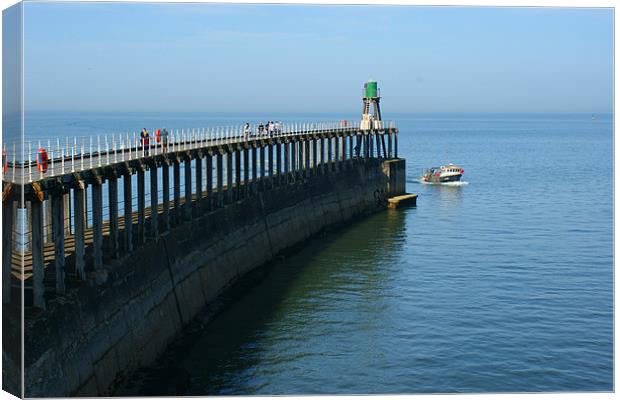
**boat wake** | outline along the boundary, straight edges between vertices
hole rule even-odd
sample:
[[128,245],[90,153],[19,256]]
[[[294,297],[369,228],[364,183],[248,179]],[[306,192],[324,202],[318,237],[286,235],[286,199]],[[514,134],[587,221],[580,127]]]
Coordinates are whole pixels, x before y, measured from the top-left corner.
[[448,186],[456,187],[469,185],[469,182],[465,181],[445,182],[427,182],[420,179],[418,179],[417,182],[426,185]]

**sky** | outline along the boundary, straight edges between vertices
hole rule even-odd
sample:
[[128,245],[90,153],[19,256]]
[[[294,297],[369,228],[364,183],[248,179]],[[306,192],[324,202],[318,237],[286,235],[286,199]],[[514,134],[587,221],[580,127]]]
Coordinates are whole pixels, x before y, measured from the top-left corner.
[[26,2],[24,8],[24,90],[26,110],[144,111],[172,112],[193,111],[230,112],[325,112],[361,110],[362,84],[369,79],[377,80],[381,89],[382,109],[394,112],[613,112],[613,11],[609,9],[376,6],[275,5],[145,3],[49,3]]

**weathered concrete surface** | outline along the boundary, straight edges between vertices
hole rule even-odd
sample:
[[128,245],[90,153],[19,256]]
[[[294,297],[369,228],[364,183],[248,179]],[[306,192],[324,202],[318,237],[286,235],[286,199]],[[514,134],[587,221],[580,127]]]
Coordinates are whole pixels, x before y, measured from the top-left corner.
[[388,199],[388,208],[394,209],[405,206],[415,206],[417,201],[417,194],[405,194],[398,196],[392,197]]
[[387,161],[367,160],[337,173],[320,175],[288,185],[277,187],[195,218],[146,243],[127,256],[106,262],[102,269],[90,273],[88,283],[67,291],[66,295],[50,302],[45,312],[27,319],[25,329],[26,397],[89,396],[109,395],[116,382],[138,366],[152,363],[186,324],[209,302],[242,275],[272,259],[279,252],[302,241],[327,227],[386,208],[388,195],[394,195],[398,187],[404,189],[404,160]]

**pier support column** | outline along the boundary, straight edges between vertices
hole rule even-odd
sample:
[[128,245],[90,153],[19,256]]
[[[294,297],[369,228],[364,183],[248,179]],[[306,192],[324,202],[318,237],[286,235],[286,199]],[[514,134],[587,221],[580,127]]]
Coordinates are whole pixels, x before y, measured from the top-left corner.
[[78,279],[84,280],[86,276],[85,275],[85,191],[86,193],[84,181],[80,181],[73,190],[74,200],[74,222],[75,258],[75,271]]
[[53,243],[52,216],[52,208],[51,199],[43,201],[44,215],[44,219],[45,221],[44,226],[45,238],[44,236],[45,243]]
[[388,154],[387,155],[388,159],[391,159],[392,157],[392,133],[389,129],[386,134],[387,136],[387,142],[388,140],[387,148],[388,150],[387,149]]
[[341,157],[340,156],[341,161],[342,169],[345,169],[346,167],[347,151],[347,138],[348,137],[345,136],[341,137],[342,142]]
[[257,149],[256,144],[253,144],[252,147],[252,186],[251,184],[252,189],[252,193],[256,194],[258,190],[257,181],[257,177],[258,173],[257,168],[258,168],[257,155]]
[[349,138],[349,165],[352,165],[355,153],[354,136],[351,132]]
[[235,167],[234,166],[235,172],[235,191],[234,189],[235,196],[235,200],[238,200],[242,198],[241,178],[242,173],[241,168],[241,153],[240,149],[236,149],[232,152],[234,152]]
[[126,172],[123,178],[124,212],[124,250],[127,254],[133,251],[133,236],[132,229],[133,225],[132,196],[132,176],[130,172]]
[[263,191],[265,188],[265,168],[266,170],[265,161],[265,147],[261,142],[260,155],[260,182],[261,182],[259,186]]
[[150,168],[150,209],[151,215],[149,231],[149,235],[152,237],[157,237],[159,232],[158,231],[159,227],[158,226],[158,169],[153,159],[153,163]]
[[282,185],[282,158],[281,149],[281,145],[279,142],[275,144],[276,162],[276,183],[278,186]]
[[202,173],[203,169],[202,164],[202,154],[199,154],[195,161],[195,168],[196,190],[196,198],[195,215],[200,215],[204,209],[203,202],[203,190],[202,186],[203,182]]
[[325,139],[322,135],[318,141],[319,153],[319,157],[318,155],[319,161],[319,173],[324,175],[325,171]]
[[311,164],[311,156],[310,151],[311,147],[310,142],[311,139],[306,139],[304,142],[304,150],[305,172],[305,176],[310,178],[311,174],[311,168],[310,170]]
[[188,155],[184,161],[185,193],[184,216],[184,220],[191,220],[192,214],[192,183],[191,164],[191,160]]
[[65,226],[64,224],[65,220],[64,193],[52,193],[52,227],[54,234],[54,254],[55,276],[56,280],[55,285],[57,294],[65,294],[65,288]]
[[170,228],[170,179],[169,174],[170,170],[169,165],[167,160],[164,160],[162,164],[162,180],[163,190],[162,197],[163,205],[162,230],[167,232]]
[[216,168],[217,202],[217,207],[222,207],[224,198],[223,191],[223,161],[222,157],[223,157],[221,150],[216,157]]
[[394,158],[398,158],[398,133],[396,130],[394,133]]
[[370,131],[369,134],[368,138],[369,142],[370,156],[369,158],[374,158],[375,156],[375,138],[376,134],[374,131]]
[[64,235],[67,236],[71,235],[71,205],[70,194],[66,192],[63,196],[64,218]]
[[274,163],[273,144],[269,142],[268,147],[268,169],[269,185],[268,185],[271,189],[274,185],[273,173],[274,167]]
[[212,210],[214,205],[213,202],[213,164],[212,160],[213,158],[211,153],[207,153],[205,158],[206,178],[206,194],[207,198],[206,205],[207,210]]
[[332,156],[333,152],[332,147],[332,137],[328,135],[327,142],[327,152],[326,163],[327,171],[329,172],[333,171],[333,167]]
[[[111,257],[118,258],[119,243],[118,234],[118,186],[116,174],[115,174],[108,179],[108,191],[109,213],[109,249]],[[77,203],[73,207],[77,209]]]
[[95,271],[101,270],[103,266],[103,251],[102,247],[103,243],[103,234],[102,230],[103,226],[103,209],[102,186],[101,180],[95,180],[92,185],[93,228],[93,247],[94,267]]
[[291,181],[295,181],[297,177],[297,167],[298,161],[297,163],[298,158],[297,147],[297,141],[296,139],[292,139],[290,143],[290,147],[291,169]]
[[3,234],[2,239],[2,289],[3,303],[9,303],[11,298],[11,278],[12,262],[13,240],[13,231],[14,227],[13,214],[13,208],[18,202],[8,199],[2,202],[2,230]]
[[298,176],[301,178],[305,176],[304,169],[305,164],[304,159],[304,149],[305,147],[304,142],[302,138],[301,137],[297,143],[298,151]]
[[284,183],[288,183],[289,181],[290,170],[289,151],[290,148],[288,142],[285,141],[283,144],[284,158],[284,178],[283,176]]
[[319,173],[318,167],[319,163],[318,162],[319,156],[317,150],[318,152],[318,139],[313,137],[312,142],[312,167],[313,175],[318,175]]
[[32,253],[33,273],[33,305],[38,308],[45,309],[44,265],[43,240],[43,207],[41,202],[32,200],[30,208],[30,226],[32,234],[32,244],[31,248]]
[[176,225],[180,224],[181,218],[180,195],[181,182],[180,181],[180,161],[176,156],[173,160],[173,204],[174,208],[173,215],[174,224]]
[[246,144],[243,150],[244,169],[243,171],[244,179],[243,177],[244,185],[243,194],[245,198],[249,197],[250,193],[249,188],[250,183],[249,180],[249,149]]
[[336,171],[340,170],[340,164],[339,160],[340,156],[340,137],[336,136],[334,138],[334,156],[333,169]]
[[137,197],[138,207],[138,218],[137,225],[138,239],[138,243],[141,244],[145,243],[145,177],[144,170],[140,168],[137,172],[138,198]]
[[[25,246],[25,251],[31,251],[32,239],[32,233],[31,231],[27,231],[25,235],[25,243],[24,248]],[[26,219],[27,221],[31,219],[31,202],[26,202]],[[54,234],[52,229],[52,236]]]
[[233,202],[233,165],[232,161],[233,154],[231,150],[229,149],[226,154],[226,204],[229,204]]

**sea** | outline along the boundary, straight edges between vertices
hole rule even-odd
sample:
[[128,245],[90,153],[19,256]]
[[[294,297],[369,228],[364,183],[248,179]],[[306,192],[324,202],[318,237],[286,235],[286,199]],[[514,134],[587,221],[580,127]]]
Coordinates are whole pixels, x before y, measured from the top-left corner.
[[[142,367],[116,394],[221,395],[383,394],[614,391],[613,378],[613,114],[385,114],[383,119],[394,120],[399,130],[398,156],[406,158],[407,192],[418,194],[417,207],[382,212],[319,235],[247,277],[195,320],[154,365]],[[39,112],[26,115],[26,135],[35,141],[63,135],[83,136],[157,128],[184,129],[279,120],[286,122],[352,120],[360,117],[352,114],[310,114],[82,113]],[[457,184],[423,184],[419,178],[425,168],[453,163],[464,169],[463,181]]]

